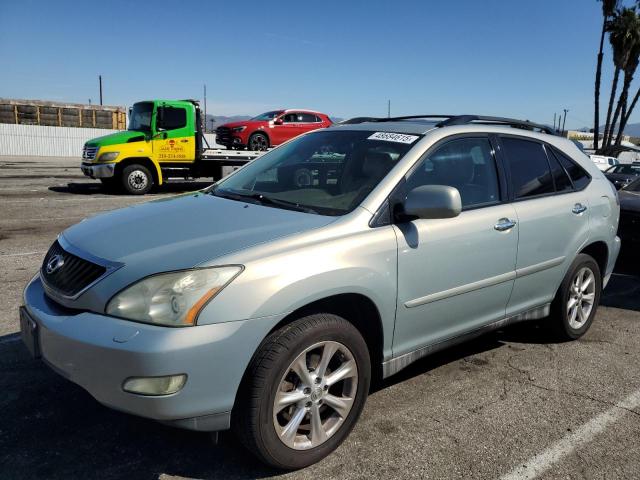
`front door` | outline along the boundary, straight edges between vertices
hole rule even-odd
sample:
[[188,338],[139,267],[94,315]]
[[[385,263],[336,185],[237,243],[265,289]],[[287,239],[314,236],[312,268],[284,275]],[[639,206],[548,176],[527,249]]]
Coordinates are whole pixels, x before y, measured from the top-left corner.
[[272,145],[278,145],[304,132],[301,113],[297,112],[289,112],[280,116],[281,123],[274,121],[269,133],[270,135],[270,140]]
[[184,106],[172,106],[167,104],[163,104],[158,106],[155,118],[155,134],[152,142],[154,158],[161,163],[184,162],[193,162],[195,159],[195,142],[194,113]]
[[461,195],[463,210],[457,218],[429,220],[420,219],[394,226],[398,240],[398,300],[393,352],[394,356],[403,355],[424,346],[438,343],[503,318],[514,280],[518,238],[518,227],[513,206],[502,201],[506,196],[501,186],[493,147],[487,136],[457,138],[435,147],[407,178],[405,193],[418,186],[432,184],[449,185],[457,188]]

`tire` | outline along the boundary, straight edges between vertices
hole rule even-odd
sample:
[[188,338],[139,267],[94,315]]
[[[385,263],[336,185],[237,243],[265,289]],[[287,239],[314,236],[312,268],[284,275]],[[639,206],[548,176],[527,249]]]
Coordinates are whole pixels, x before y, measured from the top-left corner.
[[[357,329],[343,318],[329,314],[315,314],[297,320],[270,334],[260,345],[245,374],[232,415],[232,428],[244,446],[265,463],[277,468],[289,470],[302,468],[317,462],[335,450],[348,435],[357,421],[364,406],[369,390],[371,369],[367,345]],[[301,376],[294,372],[293,362],[306,362],[294,369],[302,372],[302,365],[307,365],[307,373]],[[285,406],[275,409],[275,402],[278,391]],[[321,362],[324,353],[328,353],[329,364],[323,369]],[[339,380],[331,376],[340,370],[348,375]],[[288,392],[293,394],[287,402],[282,394]],[[312,418],[320,418],[320,424],[312,425]],[[342,404],[341,413],[332,406]],[[321,368],[326,374],[317,375]],[[287,430],[294,434],[286,436]]]
[[143,195],[150,191],[154,183],[152,174],[145,166],[138,164],[133,164],[123,168],[121,176],[121,183],[122,187],[127,193],[135,195]]
[[247,146],[247,150],[259,151],[263,151],[268,149],[269,145],[269,140],[267,136],[263,133],[253,133],[250,137]]
[[[597,262],[590,256],[586,254],[579,254],[570,267],[557,292],[551,307],[551,328],[555,338],[561,341],[578,339],[588,331],[594,319],[600,299],[602,288],[602,276]],[[578,283],[582,284],[579,289],[575,289]],[[579,282],[578,277],[583,279]]]

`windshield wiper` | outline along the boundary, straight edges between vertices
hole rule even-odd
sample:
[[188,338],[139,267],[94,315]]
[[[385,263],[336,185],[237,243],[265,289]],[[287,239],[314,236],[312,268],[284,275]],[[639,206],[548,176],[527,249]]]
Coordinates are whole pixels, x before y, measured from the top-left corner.
[[211,192],[218,196],[239,200],[250,199],[254,200],[259,204],[279,207],[302,212],[318,214],[318,212],[312,208],[293,202],[275,198],[269,197],[257,192],[241,192],[236,190],[226,189],[216,189]]

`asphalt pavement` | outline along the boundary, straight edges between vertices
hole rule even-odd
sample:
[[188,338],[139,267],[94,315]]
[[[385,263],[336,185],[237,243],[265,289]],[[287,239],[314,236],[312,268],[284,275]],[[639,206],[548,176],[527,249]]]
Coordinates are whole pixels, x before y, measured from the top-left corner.
[[0,479],[68,479],[72,478],[131,479],[181,478],[222,479],[284,478],[289,479],[373,478],[488,479],[543,478],[640,479],[640,260],[624,252],[591,329],[579,342],[551,343],[538,323],[526,323],[493,333],[419,361],[376,388],[369,397],[360,421],[346,442],[327,459],[302,471],[283,473],[264,467],[239,446],[231,434],[223,433],[217,447],[207,434],[179,430],[102,407],[85,391],[54,373],[40,362],[30,359],[18,336],[18,312],[22,289],[38,268],[47,249],[61,230],[95,213],[203,187],[207,183],[187,182],[172,184],[145,198],[105,193],[99,182],[84,178],[78,167],[80,159],[0,157],[0,330]]

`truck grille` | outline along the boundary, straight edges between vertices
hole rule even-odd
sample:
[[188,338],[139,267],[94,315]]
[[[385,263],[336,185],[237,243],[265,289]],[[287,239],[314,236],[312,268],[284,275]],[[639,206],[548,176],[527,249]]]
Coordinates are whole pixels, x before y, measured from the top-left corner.
[[98,147],[89,147],[85,145],[83,149],[82,158],[82,159],[91,160],[95,159],[96,154],[98,149]]
[[106,268],[83,259],[64,250],[56,239],[46,255],[41,268],[41,276],[46,286],[58,293],[67,297],[74,297],[106,273]]

